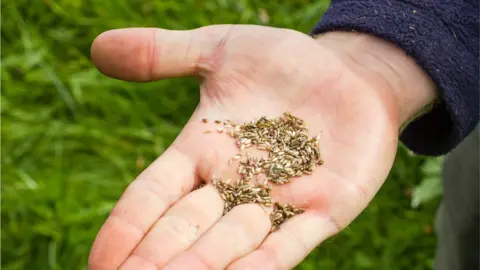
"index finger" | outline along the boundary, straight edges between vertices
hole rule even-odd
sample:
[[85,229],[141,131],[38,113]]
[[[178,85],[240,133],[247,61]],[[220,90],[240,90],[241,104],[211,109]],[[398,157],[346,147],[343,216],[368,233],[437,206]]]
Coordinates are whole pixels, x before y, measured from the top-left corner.
[[195,163],[190,157],[172,145],[171,147],[131,183],[121,198],[102,227],[93,245],[89,259],[89,269],[117,269],[133,250],[152,226],[172,204],[191,190],[196,182],[195,175]]

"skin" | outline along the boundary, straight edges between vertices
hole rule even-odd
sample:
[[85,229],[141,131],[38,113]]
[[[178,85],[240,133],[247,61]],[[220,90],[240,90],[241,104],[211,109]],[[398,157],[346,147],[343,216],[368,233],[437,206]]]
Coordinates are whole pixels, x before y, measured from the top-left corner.
[[[146,82],[176,77],[193,76],[200,78],[201,100],[191,118],[171,146],[130,184],[102,227],[93,245],[89,260],[91,270],[111,269],[291,269],[299,263],[317,246],[349,225],[366,207],[384,182],[394,161],[401,125],[437,98],[432,81],[402,50],[383,40],[363,34],[348,32],[330,32],[314,39],[302,33],[291,30],[249,25],[215,25],[186,31],[137,28],[108,31],[97,37],[92,46],[92,60],[104,75],[123,80]],[[286,185],[274,186],[272,194],[275,200],[305,208],[306,212],[286,221],[277,232],[271,233],[268,212],[257,205],[240,205],[222,217],[223,202],[210,182],[211,176],[235,177],[234,166],[228,167],[228,160],[237,152],[233,140],[224,134],[203,132],[218,127],[213,122],[203,123],[201,119],[220,120],[228,119],[239,123],[263,116],[276,117],[288,110],[307,121],[312,136],[319,135],[321,151],[325,163],[311,175],[298,178]],[[209,183],[204,187],[194,190],[203,179]]]

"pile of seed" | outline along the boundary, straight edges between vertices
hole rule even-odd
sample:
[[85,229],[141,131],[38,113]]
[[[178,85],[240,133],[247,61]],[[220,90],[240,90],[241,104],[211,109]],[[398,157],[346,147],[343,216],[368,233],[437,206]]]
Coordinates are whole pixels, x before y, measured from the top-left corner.
[[267,207],[271,207],[272,203],[270,194],[271,188],[258,185],[254,185],[241,180],[239,180],[234,184],[230,184],[229,182],[215,179],[213,179],[212,184],[216,187],[225,203],[224,210],[224,215],[234,207],[241,204],[252,203],[257,203]]
[[282,117],[271,119],[262,117],[258,120],[247,123],[236,127],[227,133],[235,139],[238,146],[241,150],[255,145],[257,149],[267,151],[269,154],[268,158],[259,159],[250,162],[254,162],[255,173],[265,173],[267,176],[266,180],[276,184],[281,184],[288,183],[292,177],[302,176],[304,174],[311,174],[317,165],[324,163],[320,157],[319,144],[319,137],[309,138],[308,133],[308,127],[304,121],[294,116],[290,112],[285,112]]
[[[226,129],[228,135],[235,139],[240,152],[234,156],[231,160],[240,160],[237,170],[240,178],[234,183],[220,179],[214,179],[213,184],[217,189],[225,202],[224,215],[237,205],[247,203],[257,203],[266,207],[272,206],[272,200],[270,194],[271,189],[268,185],[269,181],[274,184],[285,184],[289,182],[295,177],[299,177],[305,174],[310,174],[323,162],[320,156],[318,136],[314,138],[308,137],[308,126],[304,121],[286,111],[281,117],[273,118],[262,117],[257,120],[238,125],[228,121],[223,122],[223,126],[216,129],[221,134]],[[272,224],[272,231],[276,230],[283,222],[299,213],[303,213],[304,209],[297,208],[293,205],[276,203],[270,216]],[[244,149],[254,146],[259,150],[266,151],[269,155],[263,158],[253,157],[248,154],[243,154]],[[215,120],[216,125],[222,123],[220,120]],[[256,185],[248,183],[256,181]],[[209,121],[202,119],[205,123]],[[263,181],[260,180],[263,175]]]
[[275,202],[273,211],[270,216],[271,221],[272,225],[271,231],[274,231],[278,229],[280,225],[290,218],[305,211],[305,209],[301,208],[297,208],[292,205],[288,204],[281,204],[277,202]]

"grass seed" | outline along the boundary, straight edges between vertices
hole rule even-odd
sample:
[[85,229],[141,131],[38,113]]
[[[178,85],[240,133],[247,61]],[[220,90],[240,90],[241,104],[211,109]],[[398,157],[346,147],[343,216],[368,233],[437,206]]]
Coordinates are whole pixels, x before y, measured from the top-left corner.
[[[273,207],[273,211],[270,216],[273,231],[277,230],[281,224],[292,217],[305,211],[290,204],[281,204],[277,202],[273,202],[270,194],[271,188],[267,183],[282,184],[287,184],[294,178],[313,173],[317,167],[323,164],[320,153],[318,136],[311,138],[308,134],[308,125],[301,119],[286,111],[281,117],[273,118],[261,117],[257,120],[238,125],[228,120],[223,123],[224,127],[217,128],[218,133],[222,133],[225,127],[227,135],[234,139],[241,153],[245,149],[253,147],[268,153],[267,157],[255,157],[247,153],[246,155],[236,154],[229,161],[229,166],[233,165],[231,160],[240,160],[236,171],[239,177],[235,184],[214,177],[213,184],[220,193],[221,198],[225,201],[224,206],[224,215],[238,205],[248,203],[256,203],[264,207]],[[262,185],[257,183],[261,174],[265,175]],[[257,184],[250,184],[254,179]],[[220,125],[219,119],[214,122]]]

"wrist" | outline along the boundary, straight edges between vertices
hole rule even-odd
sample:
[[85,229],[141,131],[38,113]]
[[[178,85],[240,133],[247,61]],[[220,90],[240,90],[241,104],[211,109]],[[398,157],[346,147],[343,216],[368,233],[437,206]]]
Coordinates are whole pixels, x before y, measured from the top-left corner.
[[329,32],[315,37],[317,41],[320,45],[336,54],[342,59],[343,63],[361,78],[367,82],[376,91],[381,91],[380,96],[385,97],[385,101],[391,105],[395,106],[394,110],[397,114],[397,119],[400,126],[405,126],[413,119],[421,115],[427,111],[435,101],[437,97],[435,85],[429,76],[421,67],[416,64],[414,59],[406,54],[404,51],[393,44],[380,38],[365,34],[353,32]]

